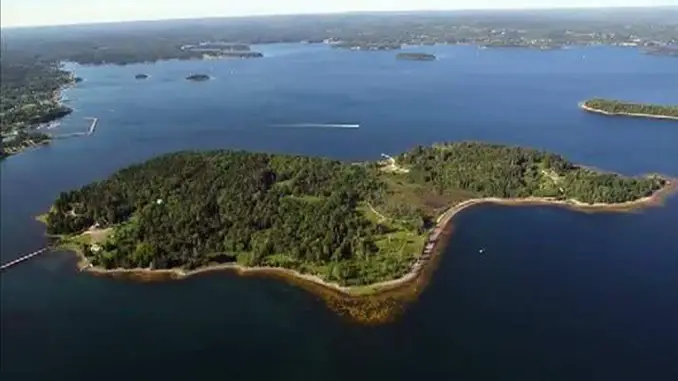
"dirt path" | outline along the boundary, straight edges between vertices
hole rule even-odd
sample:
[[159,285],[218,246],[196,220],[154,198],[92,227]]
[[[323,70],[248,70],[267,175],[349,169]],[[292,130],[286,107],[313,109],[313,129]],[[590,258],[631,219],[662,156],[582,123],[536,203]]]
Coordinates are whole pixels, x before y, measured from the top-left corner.
[[106,240],[106,239],[112,231],[114,229],[110,228],[101,229],[97,228],[90,228],[90,229],[84,232],[83,235],[87,235],[91,237],[91,242],[94,243],[100,243]]
[[380,219],[379,223],[384,221],[388,219],[387,218],[376,210],[369,202],[367,204],[368,206],[374,214],[375,213]]

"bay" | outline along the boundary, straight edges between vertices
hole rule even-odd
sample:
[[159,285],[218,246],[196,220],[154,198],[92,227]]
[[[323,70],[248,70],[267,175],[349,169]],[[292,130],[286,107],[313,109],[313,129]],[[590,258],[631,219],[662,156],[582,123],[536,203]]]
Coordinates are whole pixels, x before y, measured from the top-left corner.
[[[464,211],[455,222],[453,238],[429,287],[396,323],[378,327],[360,327],[336,316],[311,294],[274,280],[211,274],[176,282],[144,284],[92,277],[75,271],[73,255],[52,252],[2,273],[0,277],[1,357],[0,375],[3,380],[61,380],[134,378],[261,380],[406,379],[426,377],[465,380],[675,379],[678,374],[678,198],[672,197],[664,207],[623,214],[608,213],[586,214],[553,207],[509,207],[485,205]],[[186,149],[240,149],[325,156],[345,160],[369,160],[437,141],[476,140],[529,146],[554,151],[575,162],[630,175],[657,172],[678,177],[678,127],[675,122],[605,117],[581,112],[576,103],[595,96],[645,102],[678,103],[678,67],[674,58],[643,55],[633,48],[592,47],[542,52],[522,49],[480,49],[474,46],[410,47],[439,56],[435,62],[397,61],[392,52],[355,52],[331,49],[324,45],[280,44],[256,46],[267,57],[254,60],[172,61],[136,65],[91,67],[66,64],[86,81],[63,93],[74,112],[54,132],[65,133],[87,130],[87,116],[100,118],[95,135],[57,141],[52,145],[8,158],[0,164],[0,257],[4,262],[44,246],[44,228],[32,218],[45,211],[59,193],[106,177],[118,169],[162,153]],[[359,128],[284,128],[292,124],[360,124]],[[187,74],[209,73],[211,81],[195,83],[184,80]],[[139,72],[151,75],[146,81],[133,78]]]

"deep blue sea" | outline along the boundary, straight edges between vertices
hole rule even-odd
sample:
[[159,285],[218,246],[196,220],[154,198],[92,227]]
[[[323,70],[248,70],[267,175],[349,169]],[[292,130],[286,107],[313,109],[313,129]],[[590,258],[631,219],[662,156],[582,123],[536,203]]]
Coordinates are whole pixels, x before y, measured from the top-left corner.
[[[583,213],[552,207],[512,207],[485,205],[464,211],[456,220],[454,235],[428,288],[396,323],[375,327],[358,326],[332,314],[314,295],[275,280],[211,274],[174,282],[143,284],[95,277],[75,271],[73,255],[52,252],[6,271],[0,276],[0,377],[3,381],[94,380],[393,380],[678,380],[678,196],[664,206],[633,213]],[[279,44],[257,46],[267,57],[254,60],[172,61],[136,65],[91,67],[66,64],[85,81],[63,92],[67,103],[76,110],[51,132],[57,134],[88,130],[87,116],[100,118],[95,135],[56,141],[51,145],[11,157],[0,163],[0,256],[3,263],[45,245],[44,228],[33,217],[45,211],[59,193],[104,178],[123,167],[166,152],[188,149],[237,149],[317,155],[353,161],[379,158],[379,153],[398,153],[414,146],[442,141],[477,140],[537,147],[558,153],[575,162],[629,175],[657,172],[678,177],[678,122],[604,117],[581,112],[576,103],[595,96],[637,101],[678,104],[678,59],[644,55],[631,48],[593,47],[548,51],[450,46],[412,47],[439,56],[435,62],[397,61],[393,52],[356,52],[331,49],[323,45]],[[280,127],[300,123],[359,124],[359,129]],[[211,81],[195,83],[183,79],[193,73],[210,74]],[[151,75],[146,81],[133,78],[139,72]]]

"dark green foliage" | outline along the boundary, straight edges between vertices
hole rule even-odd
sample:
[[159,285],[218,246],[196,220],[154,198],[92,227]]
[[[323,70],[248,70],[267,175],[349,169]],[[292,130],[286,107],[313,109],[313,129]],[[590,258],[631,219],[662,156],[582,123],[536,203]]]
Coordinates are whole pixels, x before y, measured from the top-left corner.
[[263,265],[272,254],[283,254],[289,258],[291,267],[307,262],[320,264],[370,256],[376,251],[372,238],[376,227],[355,210],[357,203],[379,188],[381,184],[363,167],[324,159],[223,151],[202,153],[185,152],[165,156],[122,170],[109,179],[60,196],[48,218],[48,232],[57,234],[76,233],[96,223],[103,227],[124,223],[116,231],[114,241],[96,261],[106,267],[146,267],[165,268],[183,266],[194,268],[215,261],[230,261],[241,253],[247,265]]
[[649,196],[660,188],[665,185],[665,180],[657,178],[630,178],[608,173],[601,173],[584,169],[577,170],[568,172],[564,178],[561,185],[565,191],[564,197],[588,203],[620,203],[634,200]]
[[643,114],[678,117],[678,106],[633,103],[614,100],[602,99],[596,98],[585,102],[585,106],[598,110],[600,110],[611,113],[620,113]]
[[663,180],[651,178],[628,178],[613,174],[600,173],[577,167],[557,155],[538,150],[481,143],[465,142],[417,148],[399,157],[397,161],[413,169],[409,174],[411,181],[427,183],[442,193],[466,190],[482,197],[520,198],[534,196],[573,199],[588,203],[613,203],[629,201],[647,196],[664,184]]
[[[115,228],[102,250],[85,252],[95,265],[106,267],[194,268],[215,263],[236,261],[247,266],[274,265],[313,273],[345,285],[367,284],[396,278],[407,272],[433,216],[421,212],[419,199],[427,197],[420,191],[435,189],[440,194],[463,194],[467,197],[515,197],[546,196],[590,202],[623,202],[649,195],[663,185],[663,179],[635,179],[578,168],[557,155],[536,150],[472,142],[419,147],[396,158],[397,164],[411,170],[406,174],[380,174],[377,165],[344,163],[320,158],[227,151],[183,152],[167,155],[121,170],[108,179],[59,196],[47,218],[49,232],[55,234],[76,234],[94,225]],[[371,212],[371,205],[378,205],[379,213]]]

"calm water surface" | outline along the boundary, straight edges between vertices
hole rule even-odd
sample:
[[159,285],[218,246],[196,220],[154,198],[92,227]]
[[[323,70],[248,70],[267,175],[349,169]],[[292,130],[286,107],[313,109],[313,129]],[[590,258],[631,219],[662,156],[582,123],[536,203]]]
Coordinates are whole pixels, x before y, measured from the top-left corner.
[[[333,315],[316,297],[277,281],[211,274],[177,282],[145,284],[97,278],[75,272],[71,254],[50,254],[4,272],[0,278],[1,349],[0,376],[4,380],[166,379],[291,380],[409,380],[435,377],[447,380],[678,380],[678,196],[664,207],[626,214],[585,214],[552,207],[505,207],[485,205],[463,212],[456,221],[454,237],[429,288],[398,322],[380,327],[360,327]],[[101,119],[95,136],[58,141],[50,146],[15,156],[0,163],[1,257],[4,262],[45,245],[44,230],[32,217],[46,210],[58,193],[108,176],[115,170],[165,152],[186,149],[233,148],[326,156],[346,160],[364,160],[438,141],[471,139],[531,146],[557,152],[574,161],[630,175],[655,172],[678,176],[678,126],[675,122],[601,117],[579,111],[576,102],[595,96],[664,103],[678,103],[678,60],[642,55],[631,49],[602,47],[543,52],[518,49],[484,50],[469,46],[419,48],[439,56],[436,62],[397,61],[391,52],[372,53],[340,51],[314,45],[284,44],[259,47],[267,56],[259,60],[168,62],[120,67],[68,66],[86,81],[63,93],[75,111],[54,133],[86,131],[90,115]],[[276,125],[299,123],[361,124],[359,129],[285,128]],[[191,84],[183,78],[192,73],[210,74],[212,81]],[[137,73],[149,73],[147,81],[134,80]]]

